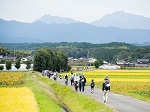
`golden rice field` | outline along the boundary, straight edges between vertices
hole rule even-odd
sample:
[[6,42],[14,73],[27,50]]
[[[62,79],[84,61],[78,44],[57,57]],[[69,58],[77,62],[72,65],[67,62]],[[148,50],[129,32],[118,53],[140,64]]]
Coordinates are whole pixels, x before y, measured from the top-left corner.
[[21,84],[23,82],[23,78],[25,75],[25,73],[23,72],[0,72],[0,84],[2,87],[0,89],[0,112],[30,112],[32,110],[34,112],[39,112],[39,110],[36,101],[34,97],[34,95],[30,89],[26,87],[18,88],[12,87],[12,86]]
[[146,70],[142,71],[143,70],[96,70],[92,71],[84,72],[82,73],[86,76],[87,80],[87,81],[91,81],[91,79],[94,79],[96,83],[97,82],[102,82],[104,79],[106,75],[108,75],[112,83],[113,82],[150,82],[150,71]]
[[23,72],[0,72],[0,85],[14,85],[21,84],[23,82],[23,78],[25,75],[25,73]]
[[118,93],[120,93],[127,94],[125,93],[137,95],[141,97],[140,99],[146,100],[150,102],[150,71],[148,70],[95,70],[93,71],[83,72],[87,80],[88,84],[90,83],[93,78],[96,83],[96,87],[101,88],[103,80],[107,74],[110,80],[111,86],[111,91]]
[[26,87],[22,87],[24,88],[0,88],[0,112],[32,112],[30,111],[35,112],[39,112],[39,111],[36,101],[34,97],[34,95],[30,89]]
[[[79,73],[83,73],[87,80],[87,84],[88,86],[93,78],[94,80],[97,88],[101,88],[102,86],[102,84],[106,75],[108,75],[109,79],[110,79],[111,87],[111,91],[116,93],[127,94],[134,94],[134,96],[140,96],[139,100],[140,99],[150,102],[150,70],[95,70],[91,71],[81,72]],[[63,73],[62,75],[64,75]],[[68,75],[70,75],[69,73]]]

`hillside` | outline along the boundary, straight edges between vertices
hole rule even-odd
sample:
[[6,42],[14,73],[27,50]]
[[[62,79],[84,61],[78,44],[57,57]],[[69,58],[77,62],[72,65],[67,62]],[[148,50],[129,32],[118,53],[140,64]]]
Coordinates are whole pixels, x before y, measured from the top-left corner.
[[139,42],[149,42],[149,40],[150,30],[138,29],[124,29],[112,27],[98,27],[90,25],[86,23],[81,23],[61,24],[46,24],[41,22],[31,23],[25,23],[14,21],[7,21],[0,19],[0,43],[26,43],[24,42],[30,43],[34,43],[53,42],[82,42],[99,43],[118,42],[134,43]]

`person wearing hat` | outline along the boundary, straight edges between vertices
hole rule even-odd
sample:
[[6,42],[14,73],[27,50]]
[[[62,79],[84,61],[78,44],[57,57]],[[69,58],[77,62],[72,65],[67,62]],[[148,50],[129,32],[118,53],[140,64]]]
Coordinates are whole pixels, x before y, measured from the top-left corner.
[[103,96],[104,102],[104,103],[107,102],[108,98],[108,92],[110,92],[110,82],[108,77],[105,77],[104,81],[102,85]]

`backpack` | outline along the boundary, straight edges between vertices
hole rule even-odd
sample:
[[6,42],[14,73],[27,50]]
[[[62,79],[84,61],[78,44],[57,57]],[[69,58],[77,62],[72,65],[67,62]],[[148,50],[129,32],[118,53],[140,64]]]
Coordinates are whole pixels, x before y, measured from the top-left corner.
[[105,88],[109,88],[110,86],[110,84],[107,80],[105,83]]
[[85,81],[83,77],[81,81],[82,82],[84,82]]
[[93,88],[95,84],[94,83],[93,81],[91,84],[91,85]]

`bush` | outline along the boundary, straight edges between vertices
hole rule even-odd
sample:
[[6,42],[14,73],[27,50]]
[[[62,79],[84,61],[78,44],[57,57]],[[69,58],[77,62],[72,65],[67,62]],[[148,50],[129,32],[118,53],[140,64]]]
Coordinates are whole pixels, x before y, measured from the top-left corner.
[[2,65],[0,65],[0,70],[3,70],[4,68],[4,66]]
[[6,61],[6,69],[9,70],[11,69],[12,62],[10,61]]

